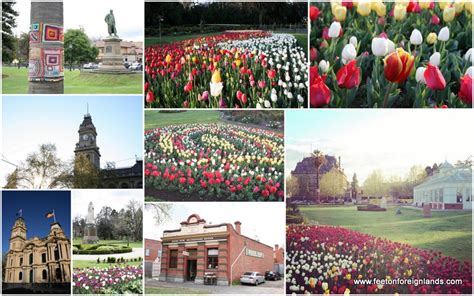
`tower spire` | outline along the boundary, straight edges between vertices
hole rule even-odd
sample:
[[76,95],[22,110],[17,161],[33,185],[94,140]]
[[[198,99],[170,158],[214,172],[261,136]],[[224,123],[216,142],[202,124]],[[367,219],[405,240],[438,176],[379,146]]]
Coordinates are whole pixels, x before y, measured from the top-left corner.
[[87,107],[87,114],[86,112],[87,116],[91,115],[89,113],[89,107],[88,103],[86,103]]

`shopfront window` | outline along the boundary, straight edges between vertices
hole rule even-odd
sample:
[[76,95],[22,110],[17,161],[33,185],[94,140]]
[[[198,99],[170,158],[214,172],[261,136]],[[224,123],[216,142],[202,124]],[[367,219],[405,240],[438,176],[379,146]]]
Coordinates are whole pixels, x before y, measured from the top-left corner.
[[178,250],[170,250],[169,264],[169,268],[177,268],[178,254]]
[[457,203],[463,203],[463,198],[462,189],[459,189],[458,187],[456,195],[456,199]]
[[207,265],[208,269],[217,269],[218,265],[218,250],[217,248],[207,249]]
[[150,256],[150,249],[146,248],[145,252],[145,256]]

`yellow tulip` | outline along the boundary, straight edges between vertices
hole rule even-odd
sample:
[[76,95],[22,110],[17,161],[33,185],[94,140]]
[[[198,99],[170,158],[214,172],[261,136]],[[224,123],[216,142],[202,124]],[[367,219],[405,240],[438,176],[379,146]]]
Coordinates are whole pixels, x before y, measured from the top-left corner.
[[427,43],[431,45],[432,44],[436,43],[437,41],[437,34],[433,32],[431,32],[427,37],[426,39]]
[[347,13],[347,8],[345,6],[339,5],[334,10],[334,16],[336,20],[336,21],[341,22],[345,21]]
[[403,5],[399,4],[396,4],[394,10],[394,16],[395,20],[399,21],[404,19],[406,17],[407,11],[407,7]]
[[443,12],[443,18],[444,22],[450,22],[454,20],[455,14],[455,8],[453,7],[446,7]]
[[345,295],[350,295],[350,289],[348,288],[346,288],[344,294]]
[[235,60],[235,63],[237,67],[240,67],[241,63],[241,61],[242,60],[239,59]]
[[384,17],[386,14],[386,5],[385,5],[382,3],[376,2],[376,3],[372,5],[372,10],[374,10],[379,17]]
[[470,12],[471,14],[472,12],[472,1],[468,0],[470,1],[465,2],[464,6],[466,10]]
[[[455,12],[459,14],[460,13],[464,10],[464,0],[455,0],[454,5]],[[472,0],[468,0],[470,1]]]
[[430,7],[431,3],[431,1],[429,0],[420,0],[419,3],[420,8],[423,9],[428,9]]
[[365,2],[360,2],[358,6],[357,7],[357,12],[362,16],[368,16],[370,14],[371,10],[371,3],[369,2],[363,1]]
[[351,280],[351,274],[349,273],[346,274],[346,279],[349,280]]
[[409,5],[410,0],[397,0],[394,2],[398,5],[402,5],[405,6],[405,7]]
[[439,1],[439,3],[440,9],[444,10],[446,8],[450,6],[452,2],[451,0],[441,0],[443,1]]
[[172,58],[170,58],[172,57],[168,54],[165,59],[166,63],[170,63]]
[[213,74],[211,78],[211,82],[214,83],[218,83],[222,81],[221,78],[220,71],[218,70],[216,70]]

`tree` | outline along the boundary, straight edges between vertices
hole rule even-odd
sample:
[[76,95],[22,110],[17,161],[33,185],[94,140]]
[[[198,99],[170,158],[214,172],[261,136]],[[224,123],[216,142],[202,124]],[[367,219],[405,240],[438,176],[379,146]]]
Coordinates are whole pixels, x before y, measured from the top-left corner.
[[3,62],[7,62],[10,63],[13,59],[15,55],[16,47],[15,40],[12,29],[16,27],[16,17],[18,16],[18,12],[13,7],[16,3],[15,1],[9,2],[2,1],[2,56]]
[[425,169],[421,166],[417,165],[413,165],[410,169],[407,178],[407,182],[413,186],[413,187],[416,186],[422,182],[426,177],[427,176],[426,173]]
[[111,207],[105,206],[104,206],[97,215],[96,219],[97,223],[97,234],[100,238],[105,240],[116,239],[113,235],[114,224],[111,221],[111,214],[113,210]]
[[66,32],[64,36],[65,58],[65,62],[69,64],[70,69],[72,70],[73,64],[77,64],[81,65],[88,62],[94,62],[97,57],[99,52],[98,48],[92,45],[88,37],[83,29],[71,29]]
[[357,193],[359,188],[358,181],[356,173],[354,173],[353,176],[351,184],[351,193],[352,199],[357,199]]
[[86,223],[84,218],[80,216],[75,216],[77,217],[74,217],[72,225],[73,229],[73,238],[82,238],[84,234],[84,231]]
[[78,153],[74,160],[73,184],[74,188],[98,188],[100,184],[100,179],[99,172],[92,162],[87,158],[85,154]]
[[142,222],[143,218],[143,213],[141,207],[137,201],[131,200],[128,204],[126,208],[125,217],[125,221],[130,231],[130,237],[135,241],[142,241],[143,226]]
[[346,183],[347,185],[346,179],[343,173],[337,168],[333,167],[329,172],[322,175],[320,182],[321,195],[328,197],[335,197],[333,198],[341,197],[344,195],[346,188]]
[[[31,1],[31,24],[54,24],[63,27],[63,1],[47,2],[43,2]],[[29,80],[29,88],[28,92],[31,94],[64,94],[64,81],[60,75],[54,78],[56,79],[50,79],[46,80],[43,76],[40,80]],[[63,44],[60,42],[50,42],[49,47],[56,49],[63,49]],[[30,63],[37,63],[38,60],[31,59]],[[62,59],[59,59],[60,66],[63,62]],[[28,57],[32,58],[31,53]]]
[[69,172],[67,164],[57,157],[57,150],[55,144],[43,144],[39,146],[39,151],[31,153],[27,156],[26,161],[19,164],[16,170],[7,176],[7,187],[12,188],[39,189],[67,188],[71,185]]
[[298,178],[292,175],[291,175],[286,178],[286,188],[287,196],[290,197],[296,197],[300,190],[299,186],[299,182]]
[[19,66],[21,62],[28,62],[29,50],[29,34],[27,33],[22,33],[18,39],[17,41],[18,43],[18,54]]
[[172,204],[158,203],[145,203],[145,210],[148,211],[152,212],[154,220],[155,220],[155,225],[159,226],[160,225],[167,221],[171,218]]
[[367,196],[383,196],[387,194],[387,187],[385,183],[384,182],[384,178],[383,174],[381,170],[377,169],[372,172],[367,178],[364,182],[363,185],[364,191]]

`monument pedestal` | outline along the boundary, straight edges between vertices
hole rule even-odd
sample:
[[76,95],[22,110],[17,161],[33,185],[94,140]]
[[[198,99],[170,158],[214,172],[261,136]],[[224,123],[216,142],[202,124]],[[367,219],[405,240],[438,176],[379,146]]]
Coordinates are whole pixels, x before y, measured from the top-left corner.
[[97,236],[97,230],[95,224],[86,224],[84,231],[84,235],[82,241],[83,244],[94,244],[98,242],[99,240],[99,238]]
[[117,37],[109,36],[103,40],[105,44],[104,47],[104,54],[102,60],[102,65],[99,66],[99,68],[93,71],[94,73],[113,74],[129,74],[132,72],[125,68],[123,64],[123,57],[121,53],[121,47],[120,42],[123,40]]

